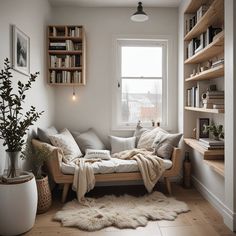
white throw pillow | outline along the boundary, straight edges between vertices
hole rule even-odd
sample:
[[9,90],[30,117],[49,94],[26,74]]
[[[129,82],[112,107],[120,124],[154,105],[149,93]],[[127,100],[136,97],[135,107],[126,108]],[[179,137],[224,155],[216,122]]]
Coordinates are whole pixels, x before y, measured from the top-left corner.
[[63,155],[63,160],[65,163],[69,163],[75,159],[81,156],[82,156],[82,154],[78,146],[70,132],[66,129],[64,129],[61,133],[53,135],[49,135],[49,138],[51,142],[54,146],[59,147],[63,150],[64,156]]
[[138,142],[137,147],[137,148],[141,149],[143,148],[149,150],[153,149],[152,148],[152,145],[155,139],[155,138],[159,131],[161,131],[165,133],[167,133],[167,132],[159,127],[157,127],[151,130],[144,131],[141,136]]
[[127,150],[130,150],[135,148],[135,143],[136,137],[130,137],[126,138],[120,137],[110,136],[111,146],[111,150],[112,154],[115,153]]
[[91,149],[87,149],[86,152],[86,156],[85,154],[84,158],[89,159],[94,159],[99,158],[97,159],[107,160],[111,159],[110,152],[109,150],[101,150]]

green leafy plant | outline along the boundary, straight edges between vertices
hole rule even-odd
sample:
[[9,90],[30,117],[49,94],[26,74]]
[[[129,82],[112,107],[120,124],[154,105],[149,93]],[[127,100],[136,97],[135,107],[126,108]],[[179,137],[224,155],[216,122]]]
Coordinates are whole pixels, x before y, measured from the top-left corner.
[[49,158],[51,153],[49,149],[48,149],[46,145],[42,145],[42,147],[34,147],[32,144],[28,143],[25,146],[24,150],[21,153],[21,158],[27,160],[28,160],[31,162],[33,169],[34,170],[32,170],[34,174],[36,179],[42,179],[44,176],[42,172],[42,167],[46,160],[47,161]]
[[217,125],[213,122],[212,121],[210,125],[204,125],[204,129],[203,132],[206,133],[208,132],[212,134],[216,140],[219,140],[220,138],[224,138],[223,125]]
[[[0,73],[0,137],[3,141],[3,146],[7,146],[6,152],[18,152],[22,150],[22,147],[25,141],[25,136],[30,126],[39,119],[43,112],[37,112],[35,107],[31,105],[30,110],[23,114],[23,106],[22,106],[25,101],[26,97],[25,93],[30,89],[32,84],[36,79],[39,73],[32,74],[29,76],[29,80],[25,84],[18,80],[17,88],[13,89],[12,78],[13,77],[11,72],[10,61],[6,58],[4,61],[4,69]],[[13,178],[16,177],[15,161],[11,161],[10,168],[9,177]],[[15,94],[14,90],[17,90]]]

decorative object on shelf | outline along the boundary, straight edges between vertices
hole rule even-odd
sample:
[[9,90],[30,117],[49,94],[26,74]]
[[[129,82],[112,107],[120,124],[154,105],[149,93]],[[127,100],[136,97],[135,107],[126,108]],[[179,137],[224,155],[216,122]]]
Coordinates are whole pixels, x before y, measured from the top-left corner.
[[197,133],[197,129],[195,128],[193,128],[192,133],[192,138],[194,139],[198,138],[196,137]]
[[[202,97],[202,101],[204,108],[209,109],[224,109],[224,91],[220,91],[214,90],[216,91],[207,91],[207,92],[202,94],[201,99]],[[214,89],[216,88],[215,86]]]
[[224,138],[224,136],[223,125],[219,124],[221,125],[217,125],[212,121],[210,125],[206,125],[205,123],[204,127],[204,131],[202,132],[207,133],[208,133],[212,134],[215,140],[220,140],[220,138]]
[[25,92],[31,88],[32,84],[35,80],[39,73],[31,74],[27,83],[25,85],[20,81],[17,82],[18,88],[17,94],[13,92],[12,77],[10,65],[10,61],[6,58],[4,61],[4,69],[0,73],[0,99],[1,97],[0,106],[0,139],[3,139],[3,146],[7,146],[8,162],[9,163],[8,168],[4,171],[3,180],[13,182],[14,180],[18,181],[22,178],[23,181],[25,181],[25,175],[21,176],[20,172],[17,166],[19,154],[25,141],[24,138],[27,133],[27,131],[31,125],[36,122],[43,112],[37,112],[35,107],[31,106],[30,110],[23,114],[22,113],[23,108],[22,107],[25,101],[26,97]]
[[209,118],[198,118],[197,121],[196,136],[197,139],[202,138],[208,138],[209,136],[209,132],[204,132],[205,128],[205,126],[209,125]]
[[139,2],[138,4],[137,11],[131,16],[131,20],[135,22],[143,22],[148,20],[149,18],[147,14],[143,11],[142,2]]
[[186,188],[190,188],[191,186],[191,164],[189,156],[189,152],[185,152],[185,156],[183,164],[183,186]]
[[22,152],[21,158],[24,159],[29,160],[31,163],[33,168],[33,172],[36,179],[37,188],[38,194],[38,198],[37,213],[43,213],[47,211],[50,207],[52,202],[52,198],[48,180],[48,176],[46,174],[42,173],[42,167],[44,164],[50,157],[51,152],[49,150],[46,145],[44,145],[40,148],[38,147],[34,147],[29,141]]
[[29,75],[30,71],[30,38],[24,33],[14,25],[12,27],[12,63],[13,69],[17,71],[26,75]]

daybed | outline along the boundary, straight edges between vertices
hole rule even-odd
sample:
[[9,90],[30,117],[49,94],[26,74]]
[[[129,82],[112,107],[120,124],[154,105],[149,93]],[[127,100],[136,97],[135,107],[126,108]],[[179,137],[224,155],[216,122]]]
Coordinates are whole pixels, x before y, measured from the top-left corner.
[[[134,160],[126,161],[128,160],[120,160],[115,158],[110,161],[105,161],[106,164],[104,166],[104,161],[98,164],[94,164],[93,168],[94,170],[96,182],[106,182],[125,181],[142,180],[142,177],[137,167]],[[35,147],[39,147],[43,145],[47,146],[51,152],[51,157],[47,162],[47,166],[50,173],[54,181],[59,184],[63,184],[62,202],[66,201],[67,194],[70,187],[73,181],[73,175],[74,171],[73,167],[69,167],[62,162],[63,153],[61,149],[35,139],[33,139],[32,142]],[[171,186],[169,178],[172,177],[178,176],[180,169],[180,162],[181,150],[178,148],[174,148],[172,155],[171,160],[165,160],[165,166],[166,170],[163,175],[166,186],[169,194],[171,194]]]

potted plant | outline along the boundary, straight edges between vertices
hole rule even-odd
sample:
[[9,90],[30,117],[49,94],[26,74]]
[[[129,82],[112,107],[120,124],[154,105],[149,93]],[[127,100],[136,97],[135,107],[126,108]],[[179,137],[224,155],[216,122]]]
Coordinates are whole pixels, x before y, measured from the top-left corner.
[[212,121],[210,125],[204,125],[204,129],[203,132],[206,133],[208,132],[212,134],[215,140],[220,140],[220,138],[224,138],[223,125],[217,125]]
[[20,171],[18,167],[18,161],[22,147],[25,141],[25,137],[30,126],[34,124],[42,114],[44,112],[37,112],[33,106],[25,113],[23,113],[23,104],[25,101],[26,97],[25,93],[30,89],[32,84],[36,79],[39,73],[31,74],[28,80],[25,84],[20,81],[18,81],[16,88],[12,83],[12,76],[9,59],[8,61],[7,57],[4,61],[4,68],[0,72],[0,137],[3,141],[3,145],[6,149],[8,167],[4,173],[2,180],[0,178],[0,206],[1,212],[7,212],[7,214],[0,214],[0,235],[17,235],[25,232],[32,228],[35,221],[37,205],[37,190],[34,175],[27,172]]
[[36,122],[43,112],[36,112],[35,106],[31,106],[30,110],[23,114],[23,104],[26,98],[25,92],[30,89],[32,84],[35,80],[39,73],[31,74],[27,83],[25,85],[19,80],[17,85],[18,89],[17,93],[12,92],[14,91],[12,84],[12,76],[9,59],[8,61],[7,57],[4,62],[4,69],[0,73],[0,139],[3,139],[3,146],[7,147],[6,151],[9,163],[9,166],[6,175],[5,179],[19,177],[20,173],[17,165],[20,153],[23,145],[25,141],[25,136],[30,126],[35,122]]
[[51,153],[48,148],[44,145],[41,147],[34,147],[31,143],[27,143],[24,150],[22,152],[22,156],[21,154],[22,159],[25,159],[30,161],[32,165],[32,170],[34,175],[36,179],[36,182],[38,194],[38,198],[37,213],[43,213],[47,211],[50,207],[52,202],[52,198],[48,180],[48,176],[44,173],[42,171],[42,167],[46,161],[47,161],[50,156]]

